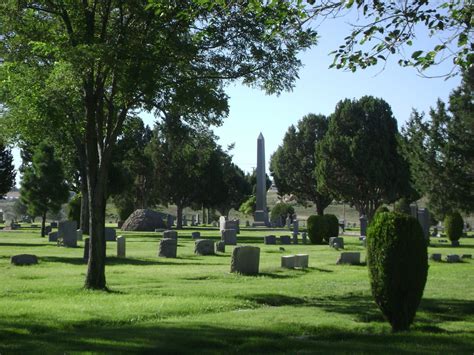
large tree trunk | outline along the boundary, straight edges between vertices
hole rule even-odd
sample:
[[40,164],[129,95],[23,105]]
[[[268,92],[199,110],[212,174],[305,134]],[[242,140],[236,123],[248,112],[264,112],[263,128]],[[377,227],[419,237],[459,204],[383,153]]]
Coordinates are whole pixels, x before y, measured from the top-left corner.
[[316,209],[317,215],[324,215],[324,209],[321,203],[317,202],[314,204],[316,205]]
[[43,213],[42,218],[41,237],[45,237],[45,230],[46,216],[47,212],[46,209]]
[[183,210],[183,206],[181,204],[177,204],[177,219],[176,223],[177,227],[175,228],[179,229],[182,229]]
[[81,207],[80,224],[80,228],[83,232],[83,233],[88,235],[89,233],[89,218],[90,220],[89,211],[89,194],[86,180],[84,180],[81,184]]

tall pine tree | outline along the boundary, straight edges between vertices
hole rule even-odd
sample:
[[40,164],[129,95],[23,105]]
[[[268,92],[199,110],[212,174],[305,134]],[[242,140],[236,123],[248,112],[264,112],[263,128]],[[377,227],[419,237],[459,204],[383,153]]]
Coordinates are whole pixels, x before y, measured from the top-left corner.
[[0,143],[0,198],[4,198],[5,196],[11,189],[14,186],[16,173],[14,167],[13,161],[13,157],[10,149],[9,149],[4,145]]

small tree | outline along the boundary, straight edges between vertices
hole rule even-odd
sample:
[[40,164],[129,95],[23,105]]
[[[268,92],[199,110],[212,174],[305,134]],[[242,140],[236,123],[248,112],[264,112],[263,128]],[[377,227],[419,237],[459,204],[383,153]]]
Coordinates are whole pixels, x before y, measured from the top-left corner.
[[14,169],[13,158],[11,151],[2,144],[0,144],[0,198],[4,198],[4,197],[12,188],[14,186],[16,173]]
[[32,164],[24,169],[20,192],[22,201],[28,206],[28,210],[31,215],[37,215],[42,217],[41,237],[45,237],[45,227],[46,215],[48,211],[57,212],[61,209],[61,204],[67,201],[68,197],[68,187],[64,180],[64,175],[61,162],[54,157],[54,150],[52,147],[42,143],[37,148],[32,158]]
[[457,212],[453,212],[446,215],[444,222],[445,231],[448,238],[452,241],[457,241],[462,237],[463,231],[463,224],[464,224],[462,216]]
[[391,212],[377,214],[368,229],[367,238],[367,259],[372,292],[375,301],[390,324],[393,331],[399,331],[408,330],[413,320],[422,297],[427,278],[428,268],[427,248],[421,227],[416,219],[408,215]]
[[327,225],[326,220],[323,215],[313,215],[308,218],[307,223],[308,236],[312,244],[323,244],[324,236],[327,235]]

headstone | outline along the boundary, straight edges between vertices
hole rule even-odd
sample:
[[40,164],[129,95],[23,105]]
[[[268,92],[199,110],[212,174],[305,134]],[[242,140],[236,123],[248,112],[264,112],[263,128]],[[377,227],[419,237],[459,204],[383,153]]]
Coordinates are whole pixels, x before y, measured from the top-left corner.
[[182,219],[182,224],[183,226],[187,226],[188,224],[187,218],[185,214]]
[[472,259],[472,254],[465,254],[461,255],[461,258],[464,259]]
[[225,242],[221,241],[216,241],[215,244],[215,251],[216,253],[220,252],[221,253],[225,253]]
[[197,225],[200,225],[201,224],[200,215],[198,214],[196,214],[196,221]]
[[167,228],[170,229],[171,229],[174,223],[174,217],[171,215],[167,215]]
[[36,264],[38,263],[38,259],[36,255],[26,254],[20,254],[18,255],[12,256],[10,260],[11,264],[18,265],[31,265]]
[[292,239],[292,243],[294,244],[298,244],[298,233],[293,232]]
[[50,225],[52,228],[58,228],[58,223],[56,222],[51,222]]
[[459,247],[460,245],[459,240],[454,240],[452,241],[451,242],[451,246],[454,247]]
[[366,236],[367,226],[367,217],[365,216],[361,216],[359,220],[360,220],[360,235],[362,236]]
[[58,238],[62,238],[64,246],[69,247],[76,247],[77,245],[77,222],[75,221],[60,221],[58,227]]
[[159,233],[161,233],[165,231],[167,229],[162,228],[158,228],[154,230],[154,232]]
[[253,275],[258,274],[259,268],[260,248],[252,246],[239,246],[234,248],[232,255],[231,264],[231,273],[238,273],[246,275]]
[[48,226],[45,226],[45,235],[50,235],[48,234],[52,231],[52,227],[50,225],[46,225]]
[[57,242],[58,238],[58,232],[49,232],[48,235],[48,241],[51,242]]
[[460,255],[452,254],[451,255],[447,255],[446,260],[449,263],[456,263],[461,262],[461,260],[459,256]]
[[438,253],[435,253],[431,254],[431,260],[436,261],[441,261],[442,259],[442,254]]
[[289,230],[291,227],[291,219],[289,215],[288,215],[286,219],[286,225]]
[[257,140],[257,159],[256,178],[257,182],[256,191],[256,209],[254,215],[254,226],[268,226],[269,224],[267,208],[266,200],[267,194],[266,182],[265,163],[265,144],[263,136],[261,132]]
[[269,245],[275,245],[276,243],[276,236],[274,235],[266,235],[268,236],[264,236],[264,244]]
[[166,239],[173,239],[177,240],[178,239],[178,235],[177,231],[173,230],[165,230],[163,233],[163,238]]
[[307,244],[307,234],[306,232],[302,232],[302,240],[303,244]]
[[77,229],[76,232],[77,236],[77,240],[80,241],[82,241],[83,237],[82,229]]
[[88,238],[84,238],[84,245],[83,258],[86,263],[88,262],[89,257],[90,239],[90,238],[86,237]]
[[214,255],[214,243],[212,240],[206,239],[195,240],[195,251],[194,249],[195,254],[204,256],[207,255]]
[[294,233],[298,234],[299,232],[299,224],[298,220],[294,220],[293,223],[293,233]]
[[125,258],[126,256],[126,240],[124,236],[119,236],[116,238],[117,244],[117,257],[120,258]]
[[237,243],[237,237],[236,230],[234,229],[226,229],[221,231],[221,240],[227,245],[236,245]]
[[298,268],[308,268],[309,256],[308,254],[296,254],[295,257],[295,267]]
[[280,244],[288,245],[291,244],[291,240],[290,236],[286,235],[282,235],[284,236],[280,236]]
[[246,227],[250,227],[250,223],[247,219],[245,225]]
[[177,239],[173,239],[165,238],[161,240],[160,240],[158,256],[161,257],[172,258],[176,258],[177,252]]
[[410,204],[410,212],[411,216],[415,218],[416,219],[418,219],[418,209],[416,204]]
[[219,219],[219,225],[220,231],[227,229],[235,229],[237,234],[241,233],[240,232],[240,220],[236,219],[232,220],[226,220],[228,219],[224,216],[221,216]]
[[288,255],[284,256],[281,256],[281,267],[286,268],[293,268],[295,267],[296,259],[295,255]]
[[116,239],[116,230],[114,228],[110,228],[106,227],[104,231],[105,233],[105,238],[106,242],[109,241],[115,241]]
[[425,239],[429,240],[430,219],[430,215],[428,209],[426,208],[419,208],[417,214],[418,212],[417,218],[422,228]]
[[359,265],[360,263],[360,252],[344,252],[342,253],[341,253],[340,257],[337,261],[336,264],[342,264]]
[[200,232],[192,232],[192,239],[200,239]]
[[338,247],[336,248],[344,249],[344,239],[341,237],[331,237],[329,240],[329,246],[334,248]]

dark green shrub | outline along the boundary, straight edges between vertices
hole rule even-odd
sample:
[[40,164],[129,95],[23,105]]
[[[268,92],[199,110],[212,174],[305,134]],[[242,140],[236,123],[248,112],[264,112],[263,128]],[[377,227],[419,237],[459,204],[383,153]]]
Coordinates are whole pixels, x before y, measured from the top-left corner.
[[81,209],[81,194],[75,194],[71,199],[68,204],[68,220],[76,221],[79,226],[80,221]]
[[282,202],[279,203],[278,203],[271,209],[271,213],[270,217],[271,221],[276,222],[280,222],[285,220],[288,215],[288,214],[293,215],[295,212],[293,206],[290,205]]
[[407,199],[405,198],[400,198],[399,200],[395,202],[394,207],[394,211],[396,212],[403,213],[409,215],[411,215],[410,205]]
[[325,220],[326,226],[326,233],[323,237],[326,242],[329,242],[330,237],[337,237],[339,234],[339,221],[337,217],[332,214],[328,214],[323,216]]
[[386,206],[382,205],[383,206],[379,206],[375,211],[374,216],[374,218],[377,214],[385,212],[390,212],[390,211]]
[[416,219],[405,214],[390,212],[392,213],[381,213],[376,216],[368,229],[367,238],[367,260],[372,292],[375,301],[390,324],[393,331],[407,331],[413,320],[422,297],[427,278],[428,266],[427,247],[420,224]]
[[323,244],[324,236],[327,235],[327,225],[325,217],[321,215],[313,215],[308,218],[307,222],[307,226],[308,236],[312,244]]
[[445,232],[448,238],[452,241],[456,241],[460,239],[462,237],[463,233],[463,223],[464,223],[461,215],[457,212],[452,212],[454,213],[447,214],[445,218],[444,223]]

